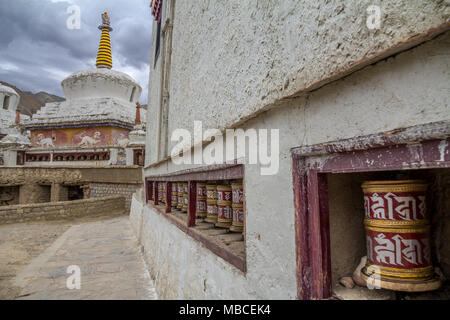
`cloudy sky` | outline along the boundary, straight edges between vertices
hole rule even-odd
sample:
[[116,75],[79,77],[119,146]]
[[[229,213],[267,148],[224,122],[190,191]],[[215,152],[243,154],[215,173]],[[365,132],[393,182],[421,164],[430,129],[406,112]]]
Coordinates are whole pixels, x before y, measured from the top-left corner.
[[[141,103],[147,103],[147,92],[150,55],[152,20],[151,11],[149,7],[150,0],[0,0],[0,79],[16,86],[22,90],[34,92],[44,91],[63,96],[60,83],[64,78],[78,70],[95,67],[96,56],[101,32],[96,28],[101,22],[101,12],[108,11],[113,29],[111,40],[113,63],[113,69],[127,73],[135,79],[144,89],[140,99]],[[80,29],[71,29],[67,27],[67,20],[74,21],[71,17],[75,11],[68,12],[68,8],[73,5],[77,5],[80,9]]]

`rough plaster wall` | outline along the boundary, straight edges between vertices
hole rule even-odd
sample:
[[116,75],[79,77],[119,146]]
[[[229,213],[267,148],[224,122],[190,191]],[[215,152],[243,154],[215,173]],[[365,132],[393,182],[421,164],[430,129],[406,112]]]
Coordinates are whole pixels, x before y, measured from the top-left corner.
[[[450,32],[437,39],[358,72],[346,78],[318,90],[305,97],[299,98],[283,104],[280,108],[269,111],[246,123],[244,128],[280,129],[280,170],[276,176],[261,176],[258,165],[245,165],[245,178],[247,221],[247,262],[248,266],[247,283],[235,283],[235,287],[241,285],[241,289],[250,296],[293,299],[296,295],[294,224],[294,215],[290,148],[307,144],[313,144],[360,135],[371,134],[386,130],[444,120],[450,118],[448,79],[450,75]],[[180,247],[192,251],[191,239],[147,210],[143,219],[152,219],[142,229],[156,234],[145,234],[143,238],[149,237],[145,245],[152,254],[167,255],[180,254]],[[188,285],[188,279],[177,275],[179,266],[155,264],[150,258],[149,263],[154,272],[164,272],[171,287]],[[189,168],[195,165],[175,165],[169,161],[145,170],[146,175],[172,172]],[[177,261],[195,272],[202,272],[206,265],[195,260]],[[201,282],[192,282],[193,293],[200,293]],[[235,282],[235,277],[230,272],[226,272],[229,282]],[[171,243],[183,242],[178,246],[168,246],[164,241]],[[178,296],[179,292],[166,295]]]
[[[290,94],[376,52],[382,51],[404,39],[449,21],[450,8],[448,2],[436,0],[431,1],[407,0],[389,1],[357,0],[349,2],[339,1],[299,1],[295,0],[277,1],[254,0],[250,1],[176,1],[170,87],[169,136],[175,128],[192,128],[194,120],[200,120],[209,127],[222,129],[276,99]],[[371,5],[380,5],[383,14],[381,29],[375,32],[366,28],[367,8]],[[151,107],[149,117],[156,118],[154,106],[159,100],[159,70],[152,70],[149,98]],[[153,120],[148,127],[155,128]]]

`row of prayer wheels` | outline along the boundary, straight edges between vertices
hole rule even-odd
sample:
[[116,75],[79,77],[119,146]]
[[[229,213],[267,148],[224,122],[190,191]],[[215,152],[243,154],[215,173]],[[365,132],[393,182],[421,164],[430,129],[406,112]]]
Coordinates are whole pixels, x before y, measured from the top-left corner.
[[[212,182],[204,183],[197,183],[197,217],[205,217],[204,222],[214,223],[216,227],[222,228],[226,228],[233,232],[242,232],[244,227],[243,197],[244,198],[242,181],[234,181],[230,183],[221,182],[217,183]],[[206,204],[206,211],[204,209]]]
[[[206,222],[213,223],[216,227],[229,229],[232,232],[242,232],[244,228],[244,215],[243,202],[244,196],[242,180],[236,180],[234,181],[219,181],[197,182],[196,199],[196,218],[202,219]],[[188,207],[188,182],[172,182],[171,207],[180,211],[186,214]],[[158,202],[166,203],[165,199],[166,193],[166,183],[158,183]]]

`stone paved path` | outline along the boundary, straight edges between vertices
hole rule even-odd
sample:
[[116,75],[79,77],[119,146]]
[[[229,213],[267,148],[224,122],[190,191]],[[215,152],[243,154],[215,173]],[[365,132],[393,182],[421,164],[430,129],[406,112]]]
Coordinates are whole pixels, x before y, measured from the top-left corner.
[[[132,232],[127,216],[117,218],[92,222],[84,223],[71,227],[48,248],[17,275],[15,282],[22,289],[18,299],[103,299],[157,299],[153,283],[145,267],[136,238]],[[67,272],[67,268],[72,265],[80,266],[81,273],[81,289],[68,289],[66,283],[71,274]]]

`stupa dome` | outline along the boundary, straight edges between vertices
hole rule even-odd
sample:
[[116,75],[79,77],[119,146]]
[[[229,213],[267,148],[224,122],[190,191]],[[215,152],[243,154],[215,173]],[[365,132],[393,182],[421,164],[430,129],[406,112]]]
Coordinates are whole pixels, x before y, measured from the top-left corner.
[[118,71],[105,68],[95,68],[93,69],[81,70],[71,75],[62,81],[62,86],[65,98],[69,101],[73,100],[99,98],[116,98],[133,105],[137,102],[141,94],[142,90],[141,86],[131,77],[124,73]]

